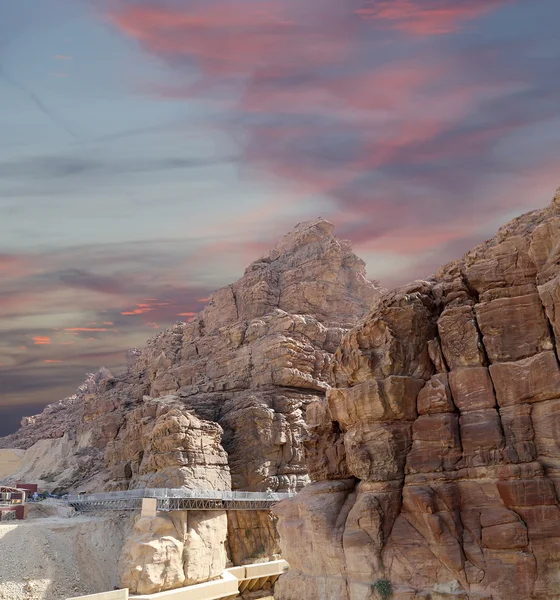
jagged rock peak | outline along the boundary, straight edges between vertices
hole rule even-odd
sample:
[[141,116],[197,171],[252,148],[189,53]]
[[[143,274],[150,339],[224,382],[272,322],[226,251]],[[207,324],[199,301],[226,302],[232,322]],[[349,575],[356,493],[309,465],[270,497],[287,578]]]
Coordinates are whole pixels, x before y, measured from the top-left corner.
[[135,347],[128,349],[125,355],[127,364],[127,366],[131,367],[140,355],[141,357],[142,351]]
[[302,246],[327,239],[334,239],[334,225],[325,219],[319,217],[316,219],[297,224],[293,230],[284,236],[278,243],[275,248],[270,251],[270,255],[277,253],[286,253],[297,249]]
[[[172,488],[186,477],[176,453],[156,464],[143,444],[156,425],[166,397],[181,398],[176,402],[210,423],[218,423],[224,430],[224,448],[228,454],[234,488],[239,489],[299,489],[307,480],[303,459],[303,407],[324,394],[331,384],[331,361],[342,335],[369,311],[379,292],[373,283],[366,279],[364,262],[353,254],[349,243],[335,239],[332,225],[323,219],[298,224],[267,257],[253,264],[239,280],[214,292],[205,308],[188,323],[180,322],[157,334],[140,350],[132,347],[126,354],[128,369],[116,377],[91,375],[83,386],[83,401],[76,399],[55,415],[49,409],[2,443],[26,449],[39,440],[65,437],[74,449],[64,451],[80,458],[87,447],[88,465],[81,464],[70,479],[64,469],[46,474],[53,483],[65,487],[87,479],[93,485],[116,489],[132,486],[146,475],[162,474]],[[45,474],[38,466],[38,478]]]
[[268,254],[249,265],[242,278],[235,283],[219,290],[212,295],[203,317],[205,326],[223,326],[236,320],[248,320],[269,314],[277,308],[292,314],[312,315],[324,324],[349,327],[368,312],[379,291],[373,283],[367,280],[365,263],[353,253],[350,242],[338,239],[333,235],[334,225],[321,217],[313,220],[300,223],[277,244]]
[[[327,252],[330,245],[333,244],[339,248],[341,252],[352,254],[351,242],[344,240],[340,240],[334,234],[334,226],[331,222],[321,217],[315,219],[298,223],[293,230],[283,236],[277,244],[264,256],[250,264],[245,271],[246,275],[256,268],[260,268],[265,266],[269,263],[288,256],[293,255],[305,248],[317,246]],[[355,263],[361,267],[360,271],[365,277],[365,262],[355,256],[357,262]]]
[[76,389],[75,393],[46,406],[42,413],[21,418],[21,429],[11,435],[0,439],[0,448],[15,448],[26,449],[33,445],[38,439],[51,439],[60,437],[79,419],[74,407],[84,401],[87,396],[96,394],[104,391],[107,382],[113,378],[113,374],[105,367],[101,367],[96,373],[88,373],[83,383]]

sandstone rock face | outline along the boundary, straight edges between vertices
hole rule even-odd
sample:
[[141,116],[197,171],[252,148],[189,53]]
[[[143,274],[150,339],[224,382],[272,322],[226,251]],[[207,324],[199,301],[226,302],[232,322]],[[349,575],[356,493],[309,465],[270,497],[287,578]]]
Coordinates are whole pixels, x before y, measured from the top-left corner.
[[143,594],[155,593],[183,586],[185,579],[183,560],[184,543],[180,539],[183,527],[184,515],[179,513],[174,513],[174,519],[167,515],[154,518],[146,517],[138,517],[134,525],[132,535],[128,537],[123,549],[119,563],[120,583],[121,587],[128,587],[132,593]]
[[[5,447],[28,448],[41,439],[66,439],[72,447],[66,454],[86,456],[78,482],[64,477],[65,487],[124,489],[146,486],[157,487],[185,486],[230,490],[228,467],[234,489],[283,491],[300,489],[308,480],[303,450],[305,407],[322,398],[332,382],[332,357],[344,333],[366,313],[380,292],[365,277],[365,264],[352,253],[348,243],[334,238],[332,224],[320,219],[299,225],[266,256],[250,265],[240,280],[213,293],[206,308],[189,323],[180,322],[150,340],[142,351],[135,348],[127,353],[128,371],[115,378],[104,369],[89,378],[75,395],[46,409],[42,414],[25,420],[19,432],[0,442]],[[56,473],[48,473],[55,489],[60,482]]]
[[119,560],[120,586],[129,588],[131,593],[140,594],[150,594],[198,583],[220,576],[226,567],[227,557],[226,553],[227,517],[226,512],[205,511],[176,511],[154,517],[137,517],[131,535],[127,538]]
[[[47,488],[57,490],[111,491],[146,487],[265,491],[296,491],[309,481],[304,455],[306,406],[322,401],[333,381],[332,360],[343,334],[367,313],[380,292],[365,277],[365,264],[352,253],[348,242],[336,240],[331,223],[320,219],[299,225],[266,256],[249,266],[240,280],[214,293],[205,309],[188,323],[180,322],[150,340],[142,350],[134,348],[127,353],[127,372],[114,377],[104,370],[89,379],[76,395],[47,409],[42,414],[25,421],[20,431],[0,443],[8,447],[29,448],[26,454],[34,454],[32,475]],[[225,566],[225,547],[236,564],[278,557],[275,520],[266,513],[234,513],[227,523],[224,515],[209,518],[190,512],[181,524],[173,517],[159,517],[153,522],[138,520],[120,560],[122,583],[138,593],[150,593],[218,576]],[[59,466],[39,460],[37,450],[65,452]],[[388,385],[387,394],[396,392]]]
[[275,588],[276,600],[371,600],[382,597],[375,591],[384,580],[392,583],[392,600],[560,600],[560,373],[557,354],[560,326],[560,189],[550,207],[520,217],[501,229],[495,237],[439,271],[434,277],[382,295],[367,319],[345,335],[332,363],[335,383],[323,399],[308,405],[309,435],[305,445],[309,472],[314,482],[276,508],[282,554],[291,564],[291,572],[281,577]]
[[199,419],[194,414],[187,412],[177,396],[169,396],[156,400],[146,399],[142,404],[126,413],[121,427],[115,439],[108,443],[105,453],[105,463],[112,477],[114,488],[175,488],[231,490],[231,480],[227,455],[221,444],[222,428],[216,423]]
[[276,527],[276,518],[268,511],[229,511],[228,516],[228,533],[227,538],[228,552],[231,562],[235,565],[243,565],[261,562],[267,559],[276,560],[281,558]]

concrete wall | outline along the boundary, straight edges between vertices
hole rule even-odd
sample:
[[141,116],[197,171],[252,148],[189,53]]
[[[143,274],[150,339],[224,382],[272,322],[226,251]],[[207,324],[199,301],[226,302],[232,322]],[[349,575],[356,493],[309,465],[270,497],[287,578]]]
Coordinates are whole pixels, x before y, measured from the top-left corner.
[[157,515],[157,498],[145,498],[142,500],[141,513],[141,517],[148,517],[155,518]]
[[68,600],[129,600],[128,589],[123,590],[118,590],[100,593],[91,595],[69,598]]

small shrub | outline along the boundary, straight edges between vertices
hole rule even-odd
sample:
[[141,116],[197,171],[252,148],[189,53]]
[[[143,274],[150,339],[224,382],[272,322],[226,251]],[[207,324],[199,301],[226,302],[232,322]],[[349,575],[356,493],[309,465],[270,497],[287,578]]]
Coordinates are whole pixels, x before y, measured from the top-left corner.
[[379,579],[372,585],[372,589],[377,592],[382,600],[388,600],[392,595],[392,585],[390,581],[385,579]]
[[260,545],[261,546],[257,547],[250,557],[250,558],[255,559],[257,559],[262,558],[266,556],[266,552],[264,546]]

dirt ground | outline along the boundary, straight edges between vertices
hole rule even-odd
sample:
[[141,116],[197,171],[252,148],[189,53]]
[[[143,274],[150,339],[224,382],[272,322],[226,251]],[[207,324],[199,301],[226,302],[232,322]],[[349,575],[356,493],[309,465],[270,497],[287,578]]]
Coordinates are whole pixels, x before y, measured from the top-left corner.
[[32,507],[29,520],[0,523],[0,600],[64,600],[69,597],[111,590],[117,581],[117,565],[125,536],[131,528],[130,517],[114,514],[107,517],[74,516],[70,517],[54,516],[52,508],[46,505]]

